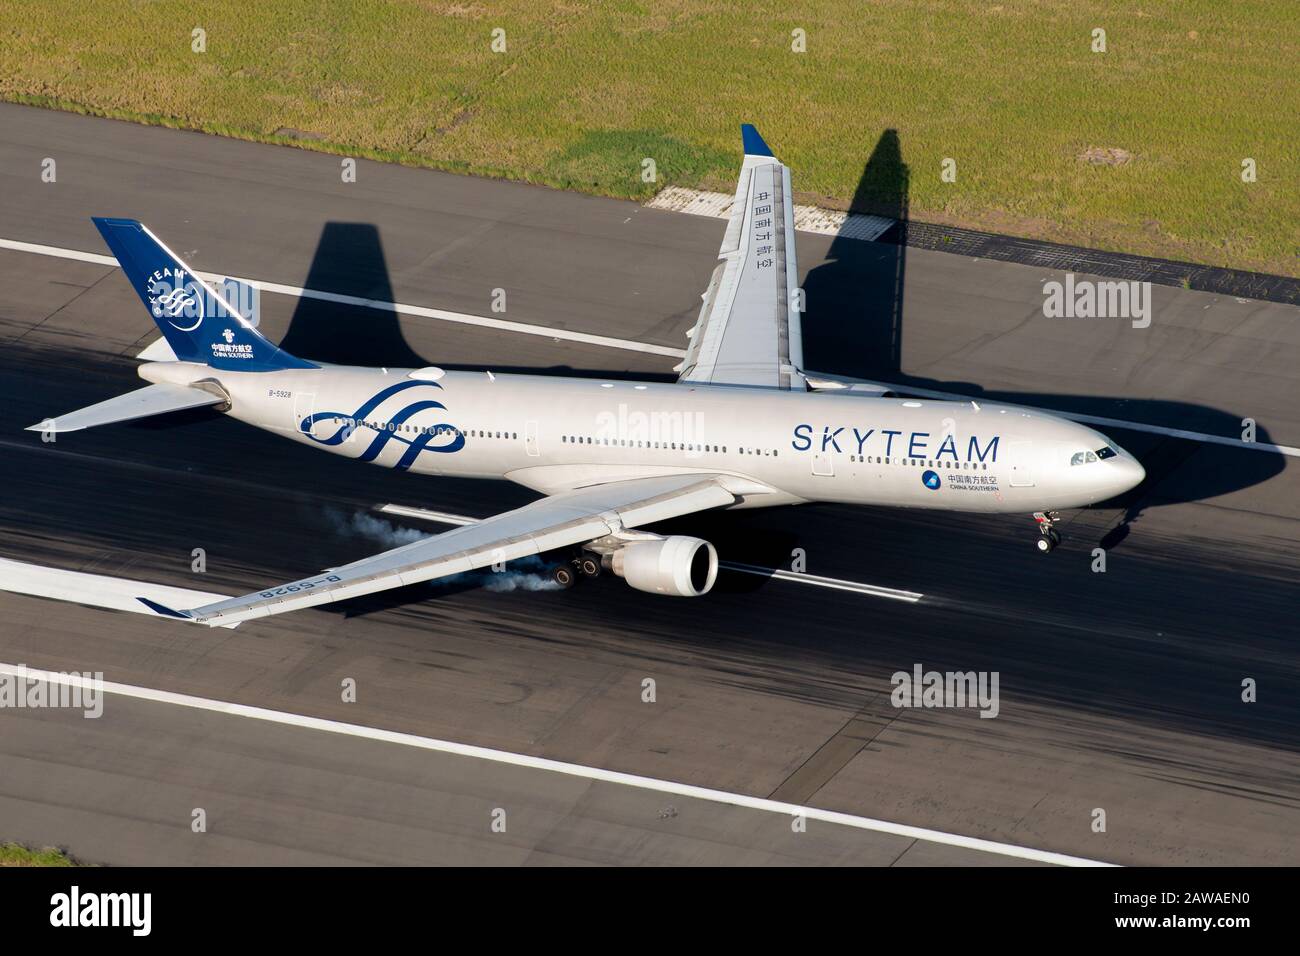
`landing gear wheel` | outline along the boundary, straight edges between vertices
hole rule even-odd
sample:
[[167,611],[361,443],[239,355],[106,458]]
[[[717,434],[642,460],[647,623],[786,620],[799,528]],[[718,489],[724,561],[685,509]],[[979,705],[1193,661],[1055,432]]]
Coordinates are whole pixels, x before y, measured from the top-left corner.
[[1041,534],[1035,545],[1040,553],[1047,554],[1056,548],[1061,542],[1061,536],[1053,526],[1060,520],[1058,514],[1054,512],[1041,512],[1033,514]]
[[563,589],[568,589],[573,587],[577,580],[577,575],[573,567],[566,563],[554,565],[550,572],[551,579]]
[[601,573],[601,563],[597,558],[590,555],[584,555],[575,560],[575,565],[580,573],[587,578],[597,578]]

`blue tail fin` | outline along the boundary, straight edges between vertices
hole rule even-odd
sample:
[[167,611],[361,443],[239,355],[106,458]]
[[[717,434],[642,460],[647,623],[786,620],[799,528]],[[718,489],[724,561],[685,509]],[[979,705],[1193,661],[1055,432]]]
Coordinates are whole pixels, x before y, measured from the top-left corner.
[[134,220],[95,217],[93,221],[180,361],[204,363],[216,369],[236,371],[268,371],[319,367],[292,356],[265,339],[226,296],[201,279],[142,224]]

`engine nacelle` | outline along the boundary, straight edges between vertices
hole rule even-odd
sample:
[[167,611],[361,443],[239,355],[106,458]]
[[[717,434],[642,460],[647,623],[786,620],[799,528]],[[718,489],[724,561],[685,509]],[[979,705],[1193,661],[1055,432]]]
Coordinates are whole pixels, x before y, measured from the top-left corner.
[[684,536],[670,536],[662,539],[633,541],[610,555],[610,569],[635,589],[656,594],[693,597],[705,594],[712,588],[717,576],[718,560],[715,548],[705,540]]

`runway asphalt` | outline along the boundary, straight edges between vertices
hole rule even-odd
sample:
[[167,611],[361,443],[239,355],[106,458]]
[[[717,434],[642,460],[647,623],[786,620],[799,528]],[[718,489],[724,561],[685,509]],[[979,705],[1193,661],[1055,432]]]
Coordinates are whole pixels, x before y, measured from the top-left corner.
[[[1300,863],[1298,484],[1292,458],[1117,430],[1151,474],[1130,500],[1066,515],[1063,548],[1038,556],[1031,519],[823,507],[701,515],[670,526],[714,541],[725,560],[782,567],[803,547],[812,573],[925,593],[917,606],[732,574],[701,601],[657,599],[605,578],[565,593],[430,587],[218,631],[0,593],[0,660],[56,670],[103,671],[108,679],[553,758],[1120,863]],[[103,253],[90,214],[140,217],[197,268],[488,316],[493,288],[507,289],[509,320],[681,348],[712,268],[723,223],[519,185],[360,162],[357,183],[340,183],[337,157],[0,105],[0,237]],[[680,803],[664,818],[659,798],[385,750],[367,742],[304,738],[135,702],[115,702],[100,721],[0,709],[0,839],[58,843],[96,862],[972,862],[970,852],[837,829],[773,834],[753,811]],[[0,556],[232,594],[384,548],[371,508],[386,501],[483,517],[532,497],[513,485],[399,476],[308,451],[205,412],[66,435],[50,446],[22,427],[136,387],[134,354],[157,335],[119,271],[100,265],[0,250]],[[1293,307],[1156,287],[1153,326],[1042,317],[1044,269],[800,234],[810,367],[1228,436],[1253,418],[1261,441],[1300,445],[1300,313]],[[670,377],[669,357],[264,295],[265,331],[307,357],[391,365],[431,364]],[[999,671],[1001,714],[892,708],[890,675],[920,662],[926,669]],[[509,841],[473,829],[488,803],[522,809]],[[221,824],[199,841],[189,829],[189,805],[218,805]],[[40,183],[42,157],[58,159],[58,183]],[[208,573],[190,572],[194,547],[207,550]],[[340,701],[341,680],[359,684],[357,703]],[[1095,547],[1106,547],[1107,572],[1091,571]],[[641,702],[644,678],[656,680],[657,702]],[[1241,701],[1245,678],[1258,683],[1258,702]],[[1095,809],[1106,810],[1107,832],[1093,832]]]

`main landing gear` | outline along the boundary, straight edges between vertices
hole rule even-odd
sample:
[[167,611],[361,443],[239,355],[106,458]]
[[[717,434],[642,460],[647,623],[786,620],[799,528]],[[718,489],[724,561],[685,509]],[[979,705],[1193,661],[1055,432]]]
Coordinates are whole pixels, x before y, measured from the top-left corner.
[[569,560],[557,562],[549,570],[549,575],[554,582],[564,589],[569,589],[575,585],[580,576],[587,578],[596,578],[601,574],[602,566],[599,557],[587,552],[582,552]]
[[1039,552],[1045,554],[1050,552],[1061,543],[1061,536],[1054,526],[1060,519],[1059,514],[1055,512],[1035,512],[1034,517],[1037,522],[1040,535],[1036,545]]
[[550,578],[563,589],[569,589],[575,585],[577,578],[577,573],[571,563],[565,562],[553,565],[550,570]]

